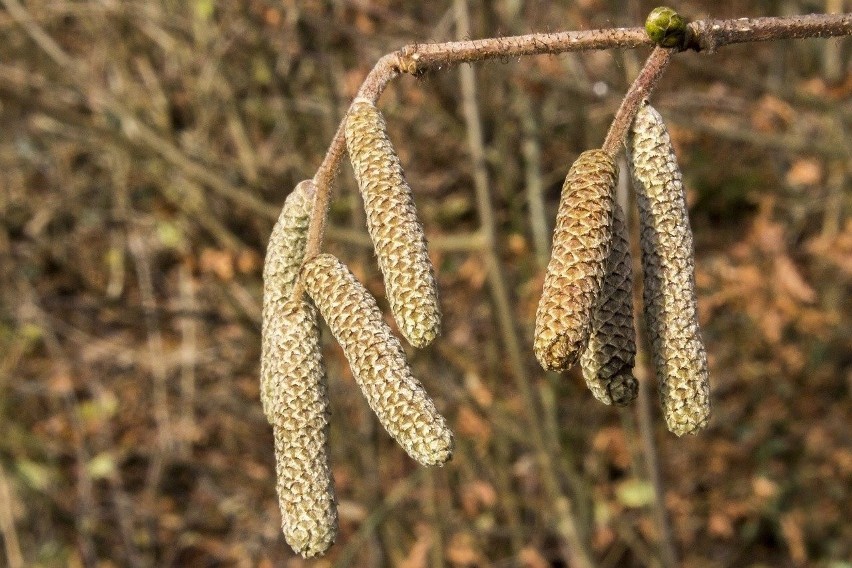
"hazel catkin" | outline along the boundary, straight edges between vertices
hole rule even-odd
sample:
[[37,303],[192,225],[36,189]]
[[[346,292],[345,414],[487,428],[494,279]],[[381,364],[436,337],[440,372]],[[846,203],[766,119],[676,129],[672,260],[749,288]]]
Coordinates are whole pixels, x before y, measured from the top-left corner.
[[276,487],[282,516],[282,528],[286,541],[298,553],[308,558],[324,553],[335,539],[337,530],[337,512],[327,453],[328,423],[328,406],[325,370],[322,363],[316,309],[307,297],[295,301],[290,298],[304,256],[306,231],[314,193],[313,182],[306,181],[299,184],[287,199],[270,238],[264,268],[264,292],[262,322],[261,391],[264,412],[273,428],[277,481]]
[[710,413],[710,389],[706,354],[699,329],[694,274],[694,249],[680,170],[667,130],[659,113],[645,102],[636,117],[629,135],[629,155],[640,214],[640,235],[644,281],[644,309],[665,419],[669,430],[678,435],[693,433],[707,425]]
[[388,432],[412,458],[424,465],[440,465],[452,456],[453,436],[443,417],[437,411],[433,402],[421,385],[412,375],[400,343],[385,322],[375,300],[344,264],[330,254],[320,254],[307,261],[302,270],[302,277],[306,290],[315,303],[332,333],[342,348],[354,375],[370,406]]
[[345,127],[347,149],[357,182],[364,201],[368,229],[376,251],[378,263],[384,277],[387,297],[393,314],[403,336],[415,347],[426,347],[440,334],[440,313],[436,283],[422,226],[418,219],[410,188],[406,181],[397,155],[388,137],[384,120],[379,110],[367,99],[358,99],[352,105]]
[[278,316],[293,292],[306,248],[307,233],[315,190],[315,186],[313,180],[304,180],[297,185],[287,198],[269,239],[263,272],[263,284],[261,378],[260,397],[264,413],[270,418],[269,398],[272,390],[281,390],[275,386],[277,374],[286,373],[288,367],[281,365],[282,359],[280,353],[275,351],[276,345],[273,340],[280,331],[283,322]]
[[282,518],[282,528],[286,541],[298,553],[307,558],[323,554],[335,540],[337,529],[337,512],[332,478],[327,457],[329,417],[326,378],[321,359],[316,310],[307,297],[298,302],[289,301],[276,316],[281,322],[281,334],[275,337],[278,357],[273,364],[286,371],[278,374],[270,400],[270,418],[273,428],[277,482],[276,486]]
[[635,331],[633,321],[632,266],[627,229],[624,213],[617,203],[614,208],[611,249],[606,263],[606,273],[600,302],[593,315],[591,332],[588,344],[580,359],[583,376],[594,397],[603,403],[624,406],[633,401],[638,394],[638,383],[632,373],[636,354]]
[[570,168],[564,183],[555,225],[551,260],[547,266],[542,295],[536,313],[534,347],[537,358],[545,369],[561,371],[570,368],[577,360],[589,340],[593,313],[600,299],[611,242],[615,184],[617,179],[617,165],[610,154],[602,150],[589,150],[581,154]]

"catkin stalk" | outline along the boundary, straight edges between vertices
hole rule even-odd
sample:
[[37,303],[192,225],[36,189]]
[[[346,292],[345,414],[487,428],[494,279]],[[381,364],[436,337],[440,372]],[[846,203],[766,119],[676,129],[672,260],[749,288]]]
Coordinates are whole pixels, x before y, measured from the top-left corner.
[[304,285],[343,350],[355,377],[370,406],[388,432],[412,458],[424,465],[441,465],[451,457],[453,445],[452,433],[420,383],[412,375],[400,343],[385,323],[375,300],[355,278],[345,265],[332,255],[320,254],[306,263],[302,272]]
[[282,529],[286,540],[295,551],[306,558],[324,553],[335,540],[337,529],[337,512],[327,453],[328,423],[328,404],[325,371],[322,363],[316,310],[307,297],[295,302],[290,299],[305,251],[305,239],[314,191],[313,182],[306,181],[299,184],[288,198],[271,235],[264,267],[264,293],[262,321],[261,394],[264,412],[273,427],[277,481],[276,487],[282,516]]
[[606,404],[627,405],[638,396],[638,384],[632,373],[636,354],[635,331],[633,323],[632,266],[627,228],[623,211],[617,203],[614,209],[611,249],[606,264],[606,274],[600,303],[594,313],[591,332],[588,344],[581,357],[581,367],[585,381],[595,398]]
[[555,228],[551,259],[547,267],[542,295],[536,314],[534,348],[537,357],[544,369],[562,371],[572,367],[586,346],[590,336],[593,313],[600,300],[611,242],[615,184],[617,179],[617,166],[613,158],[604,150],[590,150],[581,154],[573,164],[564,182]]
[[383,274],[387,296],[394,317],[404,337],[415,347],[426,347],[440,334],[440,314],[436,284],[432,265],[429,259],[423,228],[418,219],[412,195],[396,153],[389,139],[382,113],[369,101],[360,98],[353,103],[345,127],[347,149],[358,185],[364,201],[369,233],[374,244],[379,266]]
[[707,425],[710,413],[710,391],[706,353],[699,330],[694,275],[694,250],[680,169],[667,131],[659,113],[645,102],[637,115],[629,136],[629,154],[640,213],[640,236],[642,251],[645,314],[665,419],[669,430],[678,435],[693,433]]

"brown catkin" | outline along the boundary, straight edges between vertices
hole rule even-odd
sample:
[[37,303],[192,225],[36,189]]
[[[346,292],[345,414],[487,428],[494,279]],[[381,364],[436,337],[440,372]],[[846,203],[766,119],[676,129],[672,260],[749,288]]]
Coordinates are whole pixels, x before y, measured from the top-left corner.
[[261,394],[264,411],[273,428],[277,479],[277,490],[282,517],[282,529],[286,540],[295,551],[307,558],[324,553],[333,542],[337,531],[337,514],[332,480],[327,458],[328,408],[326,379],[321,357],[316,309],[307,297],[299,301],[290,300],[305,250],[305,238],[314,192],[313,182],[307,181],[299,184],[288,198],[270,239],[264,269],[264,294],[262,323]]
[[385,428],[412,458],[425,465],[443,464],[451,457],[453,446],[452,432],[421,385],[412,375],[400,343],[385,322],[375,300],[356,279],[344,264],[332,255],[320,254],[306,263],[301,273],[306,289],[342,348],[355,377],[369,404]]
[[606,264],[606,275],[600,302],[594,313],[589,341],[580,361],[585,381],[595,398],[606,404],[627,405],[638,396],[638,384],[632,373],[636,354],[635,331],[633,323],[632,266],[627,228],[623,211],[617,203],[614,208],[611,249]]
[[394,317],[404,337],[415,347],[426,347],[440,334],[440,312],[435,278],[422,226],[418,219],[411,191],[406,181],[397,155],[388,137],[385,122],[379,110],[369,101],[360,98],[353,103],[345,127],[347,148],[356,179],[364,201],[368,230],[374,244],[379,266],[383,274],[387,297]]
[[617,178],[617,166],[613,158],[604,150],[589,150],[581,154],[573,164],[564,182],[554,233],[552,256],[546,271],[543,291],[536,314],[534,347],[537,358],[545,369],[562,371],[568,369],[575,363],[588,342],[593,314],[601,295],[610,247],[615,185]]
[[706,354],[699,330],[694,275],[694,251],[681,174],[667,130],[659,113],[645,102],[637,115],[630,133],[629,154],[640,213],[640,234],[644,280],[644,295],[645,313],[665,419],[669,430],[678,435],[693,433],[707,425],[710,413],[710,392]]

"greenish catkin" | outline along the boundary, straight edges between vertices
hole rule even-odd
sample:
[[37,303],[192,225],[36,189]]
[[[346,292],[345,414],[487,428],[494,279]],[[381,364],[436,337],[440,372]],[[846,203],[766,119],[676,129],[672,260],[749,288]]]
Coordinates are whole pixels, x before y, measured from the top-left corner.
[[275,340],[280,358],[273,363],[282,370],[270,403],[274,439],[277,482],[276,486],[282,517],[282,528],[285,539],[296,552],[307,558],[323,554],[335,540],[337,529],[337,512],[332,478],[327,455],[329,419],[326,379],[321,357],[316,310],[307,297],[298,302],[290,301],[276,317],[281,321],[280,333]]
[[316,309],[307,297],[294,302],[291,297],[304,254],[306,233],[314,192],[313,182],[306,181],[299,184],[287,199],[269,242],[264,269],[264,294],[262,320],[261,394],[264,412],[273,428],[277,481],[276,486],[282,517],[282,528],[285,539],[295,551],[305,557],[312,557],[324,553],[335,540],[337,529],[337,514],[332,478],[328,463],[328,406],[326,376],[322,361]]
[[423,347],[431,343],[440,333],[440,313],[436,282],[432,265],[429,259],[423,228],[418,219],[412,195],[396,153],[387,134],[385,122],[380,111],[369,101],[360,98],[353,103],[346,121],[345,134],[348,153],[364,203],[368,228],[384,278],[387,297],[393,314],[403,336],[415,347]]
[[588,343],[592,325],[592,316],[600,300],[611,243],[615,185],[617,178],[617,166],[613,158],[604,150],[589,150],[580,155],[570,169],[563,186],[554,234],[552,255],[546,270],[544,285],[536,316],[534,346],[536,356],[544,369],[562,371],[572,367]]
[[264,412],[271,423],[271,415],[269,404],[271,392],[281,390],[276,385],[276,377],[285,372],[287,368],[281,368],[277,362],[281,360],[280,353],[273,350],[277,346],[273,341],[282,324],[281,320],[276,318],[292,295],[306,248],[307,233],[315,190],[313,180],[306,180],[299,183],[287,198],[269,239],[264,265],[263,280],[261,379],[260,397]]
[[669,430],[678,435],[693,433],[707,425],[710,414],[710,390],[706,353],[699,329],[694,274],[694,251],[681,174],[670,139],[662,118],[656,110],[645,102],[636,117],[629,136],[629,155],[640,214],[640,234],[644,280],[644,309],[665,419]]
[[306,263],[301,274],[306,290],[315,303],[334,336],[342,348],[354,375],[370,406],[388,432],[412,458],[424,465],[440,465],[452,456],[453,437],[449,427],[420,383],[413,377],[401,345],[385,322],[375,300],[338,259],[328,254],[320,254]]
[[604,403],[625,406],[634,400],[638,394],[638,383],[632,373],[636,353],[635,332],[633,319],[632,266],[627,228],[623,211],[617,203],[614,210],[611,248],[606,264],[606,273],[600,302],[594,313],[589,341],[581,357],[580,363],[585,381],[595,398]]

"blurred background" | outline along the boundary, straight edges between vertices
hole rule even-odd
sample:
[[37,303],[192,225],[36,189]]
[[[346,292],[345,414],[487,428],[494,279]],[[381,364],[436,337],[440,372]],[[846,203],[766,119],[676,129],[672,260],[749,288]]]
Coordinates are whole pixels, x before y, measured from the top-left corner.
[[[714,415],[707,431],[680,440],[665,430],[646,352],[639,354],[640,404],[623,411],[596,403],[576,372],[547,376],[532,355],[532,329],[561,181],[579,152],[600,145],[619,101],[648,53],[647,49],[530,57],[477,64],[462,87],[458,68],[395,80],[380,101],[428,233],[442,296],[444,335],[433,347],[409,351],[410,363],[456,431],[456,456],[443,469],[421,469],[394,444],[368,409],[337,346],[325,335],[332,412],[331,457],[341,515],[338,543],[318,562],[295,559],[280,534],[271,433],[258,403],[261,273],[267,237],[287,194],[298,181],[312,176],[361,80],[380,56],[407,43],[642,24],[653,2],[617,0],[456,2],[347,1],[3,0],[0,4],[0,539],[0,566],[402,566],[406,567],[565,566],[570,562],[569,528],[599,566],[852,566],[852,440],[852,303],[851,143],[852,81],[849,38],[728,46],[715,55],[677,55],[653,100],[670,127],[685,176],[696,243],[700,315],[711,368]],[[341,257],[386,307],[349,164],[341,168],[325,248]],[[844,0],[670,1],[692,19],[852,11]]]

